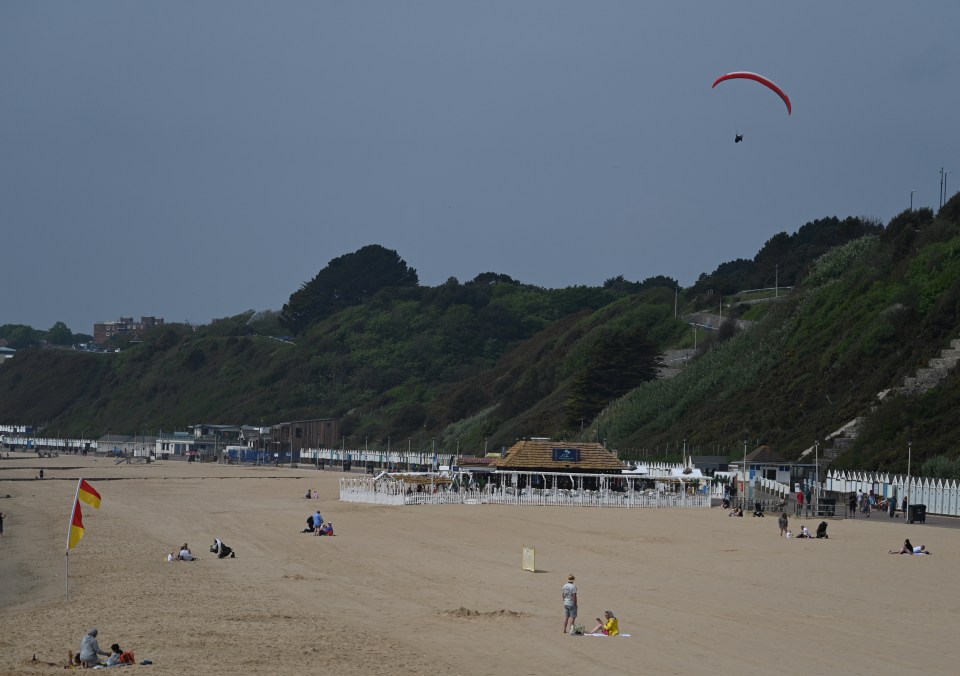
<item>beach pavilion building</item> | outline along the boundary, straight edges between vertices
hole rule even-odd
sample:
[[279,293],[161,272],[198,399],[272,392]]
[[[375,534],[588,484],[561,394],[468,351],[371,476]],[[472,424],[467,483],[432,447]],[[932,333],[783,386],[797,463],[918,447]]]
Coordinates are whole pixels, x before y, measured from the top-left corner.
[[417,472],[383,473],[377,476],[341,477],[340,482],[340,501],[380,504],[444,504],[448,503],[604,507],[710,507],[710,497],[706,492],[688,491],[684,487],[707,480],[693,468],[629,468],[614,453],[597,443],[554,441],[547,438],[532,438],[519,441],[488,465],[461,465],[444,472]]
[[517,442],[505,452],[504,457],[492,463],[495,471],[490,480],[500,487],[512,487],[518,490],[528,489],[577,490],[599,490],[611,487],[611,480],[616,479],[616,489],[623,481],[623,471],[628,468],[614,453],[598,443],[586,442],[553,441],[548,438],[531,438]]

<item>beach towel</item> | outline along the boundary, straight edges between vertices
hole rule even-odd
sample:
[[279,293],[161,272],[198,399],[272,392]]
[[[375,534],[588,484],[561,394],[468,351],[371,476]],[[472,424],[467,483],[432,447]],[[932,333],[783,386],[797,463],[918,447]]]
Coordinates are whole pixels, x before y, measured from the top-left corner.
[[[606,634],[600,633],[586,633],[585,636],[594,636],[612,638],[617,638],[615,637],[611,637]],[[626,634],[620,633],[622,634],[618,634],[618,636],[625,637],[629,637],[632,635],[628,634]]]

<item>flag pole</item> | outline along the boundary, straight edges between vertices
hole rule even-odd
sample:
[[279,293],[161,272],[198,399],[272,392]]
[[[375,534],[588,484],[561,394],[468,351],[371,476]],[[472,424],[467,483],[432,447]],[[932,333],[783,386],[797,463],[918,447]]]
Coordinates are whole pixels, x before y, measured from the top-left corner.
[[81,477],[77,484],[73,505],[68,522],[67,535],[65,554],[65,592],[66,600],[69,600],[69,566],[70,534],[76,509],[78,509],[78,502],[79,490],[83,480]]

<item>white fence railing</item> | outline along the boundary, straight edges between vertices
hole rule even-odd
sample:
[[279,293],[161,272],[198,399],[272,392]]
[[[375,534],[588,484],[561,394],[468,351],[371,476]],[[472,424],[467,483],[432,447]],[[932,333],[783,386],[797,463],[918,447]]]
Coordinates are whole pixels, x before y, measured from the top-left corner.
[[422,504],[490,504],[536,506],[564,506],[618,508],[690,508],[711,507],[711,497],[709,492],[699,491],[695,493],[659,491],[652,490],[636,491],[545,489],[526,488],[518,490],[512,487],[488,487],[484,489],[468,489],[458,490],[427,484],[416,486],[400,481],[377,480],[371,477],[341,477],[340,482],[340,500],[344,502],[399,505]]
[[895,500],[899,508],[905,496],[910,504],[919,504],[926,505],[926,513],[951,516],[960,516],[960,482],[948,480],[869,472],[829,471],[824,486],[826,490],[846,494],[860,492],[869,493],[872,489],[875,495]]
[[755,483],[756,487],[778,497],[785,498],[792,492],[790,487],[786,484],[773,480],[768,479],[761,477],[755,477]]

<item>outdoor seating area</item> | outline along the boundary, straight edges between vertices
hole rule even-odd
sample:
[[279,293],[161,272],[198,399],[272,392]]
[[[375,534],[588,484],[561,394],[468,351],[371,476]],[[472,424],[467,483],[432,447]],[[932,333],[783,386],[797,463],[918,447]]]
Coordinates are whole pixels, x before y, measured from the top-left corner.
[[[711,497],[708,493],[679,491],[666,480],[652,487],[615,489],[608,487],[596,488],[536,488],[529,486],[518,488],[514,485],[498,485],[492,482],[481,487],[439,476],[428,476],[408,477],[401,475],[383,475],[377,478],[366,476],[340,478],[340,500],[346,502],[401,505],[422,504],[506,504],[532,506],[561,506],[627,508],[710,507]],[[579,484],[577,475],[564,475],[566,479]]]

